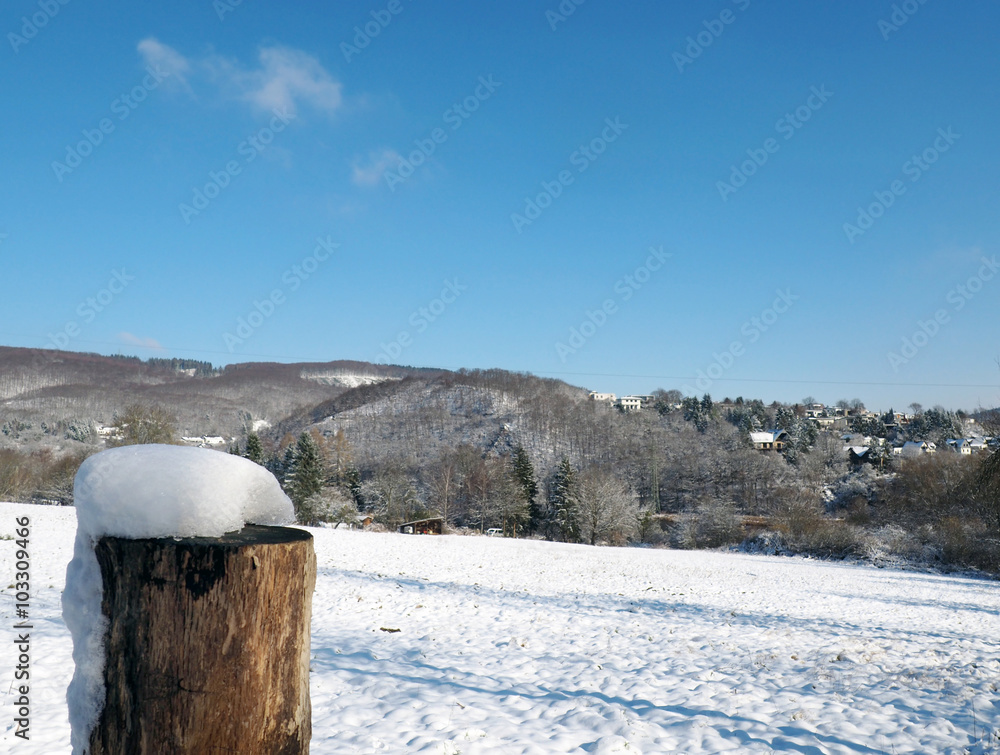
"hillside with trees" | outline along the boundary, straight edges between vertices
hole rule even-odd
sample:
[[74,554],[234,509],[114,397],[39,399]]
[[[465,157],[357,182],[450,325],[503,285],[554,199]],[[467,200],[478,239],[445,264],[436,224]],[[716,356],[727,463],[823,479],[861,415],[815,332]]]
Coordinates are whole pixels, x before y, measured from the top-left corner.
[[[895,414],[871,415],[857,402],[842,402],[836,429],[807,416],[808,402],[792,405],[655,391],[640,411],[623,411],[561,381],[499,370],[423,370],[346,362],[312,365],[249,364],[224,368],[75,355],[48,358],[33,381],[25,374],[33,354],[0,353],[0,443],[0,498],[70,503],[74,468],[89,454],[114,443],[179,441],[186,435],[223,434],[227,448],[269,468],[282,483],[303,523],[356,523],[367,518],[390,530],[412,520],[440,516],[448,529],[596,544],[639,544],[684,548],[733,547],[768,553],[802,553],[891,564],[955,565],[1000,572],[1000,514],[997,452],[962,455],[945,449],[971,417],[939,408],[916,410],[903,425]],[[913,457],[894,456],[891,445],[916,440],[940,440],[941,452]],[[750,433],[783,430],[780,451],[756,448]],[[869,447],[863,460],[852,459],[842,433],[865,435]],[[87,415],[107,422],[104,438],[88,432]],[[996,412],[979,414],[980,426],[997,435]]]
[[275,424],[290,415],[335,397],[359,383],[397,380],[422,371],[350,361],[309,364],[246,363],[219,368],[194,360],[140,359],[48,350],[0,347],[0,417],[13,431],[0,435],[0,448],[17,446],[58,451],[84,452],[97,441],[97,426],[109,424],[114,414],[129,404],[159,405],[172,414],[180,435],[219,435],[229,438],[245,433],[247,424],[259,420]]

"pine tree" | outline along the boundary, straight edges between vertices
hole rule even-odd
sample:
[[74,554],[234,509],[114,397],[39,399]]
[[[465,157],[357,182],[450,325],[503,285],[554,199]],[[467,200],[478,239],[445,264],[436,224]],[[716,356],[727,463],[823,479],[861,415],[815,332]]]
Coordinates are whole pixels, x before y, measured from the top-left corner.
[[276,463],[276,469],[275,474],[281,482],[287,494],[294,479],[295,471],[296,447],[294,443],[286,446],[285,451],[282,457],[275,457]]
[[578,542],[580,537],[579,506],[576,476],[568,458],[564,456],[553,475],[549,490],[549,503],[555,525],[561,538],[567,542]]
[[263,448],[259,436],[252,432],[248,434],[245,451],[243,455],[246,458],[258,464],[263,464],[264,457]]
[[522,500],[527,504],[529,517],[528,527],[531,532],[537,531],[542,525],[544,520],[544,513],[537,501],[538,488],[533,465],[526,451],[522,446],[518,445],[514,451],[512,459],[512,469]]
[[[291,471],[286,473],[286,491],[297,508],[312,496],[318,494],[322,489],[324,476],[319,451],[313,437],[305,432],[300,435],[292,453]],[[289,446],[289,451],[294,447]]]
[[700,402],[696,397],[688,397],[683,400],[682,405],[684,420],[693,422],[697,430],[702,433],[706,432],[713,412],[713,404],[710,396],[707,393]]

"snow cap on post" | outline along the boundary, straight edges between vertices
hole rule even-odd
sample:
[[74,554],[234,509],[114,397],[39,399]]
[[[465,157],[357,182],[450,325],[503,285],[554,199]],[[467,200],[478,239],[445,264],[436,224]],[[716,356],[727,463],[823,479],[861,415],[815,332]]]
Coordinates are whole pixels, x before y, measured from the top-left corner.
[[294,522],[294,507],[271,472],[247,459],[208,449],[152,444],[108,449],[89,458],[81,465],[74,482],[74,500],[77,516],[77,532],[73,558],[67,568],[66,586],[62,599],[64,620],[72,636],[75,673],[67,692],[74,755],[82,755],[104,706],[106,693],[104,684],[106,617],[102,614],[103,582],[94,547],[105,536],[133,539],[177,537],[216,537],[242,529],[245,523],[279,525]]

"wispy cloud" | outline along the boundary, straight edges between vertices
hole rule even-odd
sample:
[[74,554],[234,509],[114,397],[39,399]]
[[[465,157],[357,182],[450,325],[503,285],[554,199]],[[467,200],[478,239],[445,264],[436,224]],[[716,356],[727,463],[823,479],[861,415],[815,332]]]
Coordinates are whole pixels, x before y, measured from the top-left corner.
[[138,50],[146,65],[168,72],[179,82],[186,85],[188,76],[191,70],[191,64],[185,57],[172,48],[163,44],[154,38],[150,37],[139,42]]
[[156,339],[150,338],[143,338],[128,332],[122,332],[117,335],[119,340],[128,345],[147,349],[151,349],[161,351],[166,349]]
[[281,47],[260,49],[259,57],[262,67],[260,71],[253,71],[248,74],[249,84],[244,97],[260,108],[267,110],[278,108],[294,109],[296,99],[306,101],[313,107],[332,114],[342,105],[341,87],[314,57],[293,49]]
[[355,185],[363,187],[374,187],[381,181],[385,173],[389,168],[399,164],[401,157],[395,150],[389,149],[382,150],[370,153],[366,161],[359,158],[352,163],[352,181]]
[[217,86],[223,93],[263,111],[278,109],[297,111],[299,105],[303,104],[330,115],[336,112],[343,104],[342,87],[316,58],[300,50],[282,46],[260,47],[257,66],[247,66],[237,60],[213,54],[197,58],[186,57],[176,50],[151,36],[138,44],[138,51],[147,65],[158,65],[175,73],[184,82],[198,77]]

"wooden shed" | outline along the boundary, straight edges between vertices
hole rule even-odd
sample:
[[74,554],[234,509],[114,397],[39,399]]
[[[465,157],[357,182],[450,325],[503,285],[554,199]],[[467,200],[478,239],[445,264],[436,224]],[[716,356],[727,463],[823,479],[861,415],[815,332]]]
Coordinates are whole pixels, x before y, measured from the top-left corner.
[[439,517],[425,519],[412,521],[400,525],[399,532],[406,534],[442,534],[443,530],[444,522],[443,518]]

